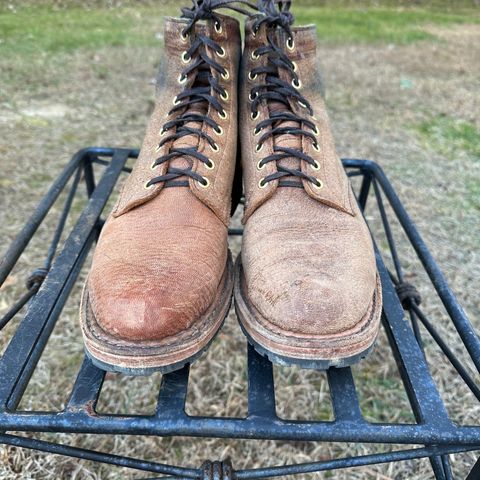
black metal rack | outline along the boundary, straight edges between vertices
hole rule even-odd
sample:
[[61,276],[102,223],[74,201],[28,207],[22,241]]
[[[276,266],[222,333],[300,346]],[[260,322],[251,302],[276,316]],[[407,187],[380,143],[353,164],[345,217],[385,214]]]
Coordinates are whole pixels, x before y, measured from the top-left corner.
[[[383,325],[416,421],[412,424],[368,422],[362,415],[352,374],[350,368],[331,369],[327,372],[334,415],[334,421],[296,421],[281,419],[276,415],[275,394],[272,363],[248,347],[248,415],[244,418],[206,417],[188,415],[185,411],[189,374],[189,367],[163,376],[155,415],[129,415],[99,414],[96,409],[105,374],[85,358],[73,386],[66,408],[62,411],[19,411],[18,406],[85,260],[103,225],[102,212],[122,172],[129,172],[126,161],[139,155],[135,149],[89,148],[78,152],[56,180],[6,254],[0,266],[0,286],[4,282],[61,193],[68,191],[43,268],[34,271],[27,283],[27,290],[0,321],[0,331],[29,302],[28,309],[15,331],[0,361],[0,443],[53,453],[182,478],[231,478],[248,479],[314,472],[412,459],[429,458],[436,479],[453,479],[449,454],[480,450],[480,425],[458,425],[451,420],[431,375],[423,349],[419,324],[423,326],[441,349],[473,395],[480,403],[480,389],[477,378],[459,358],[421,310],[417,290],[406,282],[385,202],[389,204],[419,258],[448,314],[473,365],[480,373],[480,340],[457,301],[386,176],[377,164],[366,160],[344,159],[344,165],[350,177],[359,177],[358,201],[363,210],[371,197],[370,209],[378,208],[393,267],[389,271],[378,251],[377,262],[382,281],[384,301]],[[50,432],[207,437],[321,442],[326,441],[418,445],[418,447],[381,453],[300,464],[235,471],[228,462],[207,462],[200,468],[186,468],[119,456],[6,433],[11,432]],[[84,181],[89,199],[61,249],[59,245],[75,196],[80,195],[78,185]],[[468,480],[480,479],[480,459],[473,467]],[[94,164],[104,165],[104,171],[97,184],[94,177]],[[231,235],[241,235],[241,230],[231,230]]]

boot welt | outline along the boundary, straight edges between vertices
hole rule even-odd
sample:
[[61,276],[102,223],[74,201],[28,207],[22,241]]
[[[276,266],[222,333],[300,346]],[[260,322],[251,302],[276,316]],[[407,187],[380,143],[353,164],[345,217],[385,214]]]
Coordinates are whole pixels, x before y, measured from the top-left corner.
[[345,367],[353,364],[368,355],[373,348],[378,334],[382,308],[382,295],[381,286],[378,274],[376,287],[370,304],[364,316],[353,329],[346,332],[330,335],[301,335],[281,329],[262,316],[249,299],[240,255],[235,265],[235,283],[234,290],[235,308],[240,325],[249,342],[258,353],[269,358],[272,362],[282,365],[298,365],[304,368],[323,370],[333,367]]
[[123,373],[131,375],[148,375],[154,372],[168,373],[180,369],[188,363],[192,363],[206,351],[220,329],[230,309],[233,289],[233,264],[230,251],[226,266],[214,301],[204,314],[186,330],[176,335],[170,336],[160,340],[133,341],[119,338],[108,333],[99,325],[93,313],[89,299],[89,293],[85,283],[81,301],[80,318],[83,334],[86,354],[96,366],[104,370]]

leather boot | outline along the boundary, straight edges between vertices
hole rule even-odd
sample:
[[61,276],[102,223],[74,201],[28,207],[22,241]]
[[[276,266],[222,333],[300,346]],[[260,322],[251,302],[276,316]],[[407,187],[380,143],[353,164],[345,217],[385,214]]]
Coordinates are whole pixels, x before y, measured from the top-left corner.
[[263,15],[247,21],[240,81],[240,140],[246,202],[244,220],[245,225],[242,253],[236,265],[235,304],[241,325],[249,340],[260,353],[281,364],[298,364],[307,368],[324,368],[349,365],[365,355],[372,348],[378,332],[382,305],[381,290],[370,233],[357,204],[349,182],[336,151],[324,102],[320,92],[321,78],[316,72],[316,32],[314,27],[292,27],[293,18],[285,1],[279,11],[272,1],[266,1]]
[[241,51],[241,39],[237,19],[213,12],[214,0],[195,4],[193,9],[183,9],[183,19],[166,18],[164,59],[158,76],[155,106],[139,157],[121,192],[118,202],[103,228],[84,290],[81,306],[81,321],[87,353],[95,364],[105,369],[134,374],[146,374],[156,370],[166,372],[180,368],[200,355],[214,338],[229,310],[233,287],[233,266],[227,243],[230,203],[237,148],[237,80]]

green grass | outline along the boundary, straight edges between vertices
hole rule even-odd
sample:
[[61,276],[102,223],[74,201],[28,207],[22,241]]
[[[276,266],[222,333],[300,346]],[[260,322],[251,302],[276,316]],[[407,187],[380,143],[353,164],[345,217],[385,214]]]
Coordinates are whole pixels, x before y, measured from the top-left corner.
[[480,131],[474,124],[460,119],[456,119],[448,116],[436,116],[422,122],[414,126],[426,147],[450,158],[454,158],[457,152],[463,151],[470,155],[476,160],[480,160]]
[[[171,4],[167,6],[140,6],[136,8],[127,7],[114,9],[96,8],[90,9],[75,7],[60,9],[27,6],[14,11],[0,7],[0,56],[54,54],[58,52],[71,52],[78,49],[95,50],[104,47],[157,45],[158,41],[154,35],[162,30],[162,17],[167,14],[176,14],[180,11],[178,6]],[[342,43],[355,42],[370,42],[409,43],[422,40],[430,40],[436,37],[422,29],[427,25],[432,24],[447,26],[471,22],[480,23],[480,16],[472,10],[471,14],[448,13],[415,9],[328,7],[296,6],[294,10],[298,23],[316,23],[322,41]]]

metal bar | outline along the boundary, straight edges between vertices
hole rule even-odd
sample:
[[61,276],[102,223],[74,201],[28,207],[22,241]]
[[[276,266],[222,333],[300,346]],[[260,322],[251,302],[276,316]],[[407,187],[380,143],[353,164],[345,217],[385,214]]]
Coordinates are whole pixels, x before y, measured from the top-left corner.
[[408,238],[411,243],[431,280],[441,300],[453,322],[476,368],[480,373],[480,340],[469,320],[466,314],[448,285],[446,279],[420,235],[414,223],[411,219],[385,174],[379,165],[371,161],[366,160],[362,161],[351,159],[346,159],[344,165],[348,167],[368,169],[373,173],[381,186]]
[[[30,377],[41,353],[42,348],[37,348],[35,362],[31,361],[26,369],[26,365],[42,333],[43,333],[43,344],[47,341],[49,333],[45,333],[44,329],[59,297],[74,268],[78,258],[84,249],[90,238],[93,229],[111,193],[123,166],[129,154],[129,150],[116,150],[110,165],[106,170],[99,184],[68,238],[62,251],[58,256],[52,268],[48,277],[37,294],[0,361],[0,377],[2,381],[0,385],[0,406],[5,407],[21,376]],[[55,323],[50,321],[49,327],[50,333]]]
[[440,456],[430,456],[429,459],[433,472],[434,476],[436,480],[446,480],[446,478],[444,470],[442,461]]
[[84,410],[93,413],[95,409],[105,377],[105,371],[102,370],[95,367],[89,358],[85,356],[85,357],[74,385],[67,405],[66,410],[72,411],[77,410]]
[[350,368],[335,368],[327,370],[327,374],[335,419],[342,422],[364,422],[361,412],[356,391],[353,377]]
[[480,456],[472,468],[467,477],[466,480],[478,480],[480,477]]
[[425,458],[434,455],[439,455],[445,453],[460,453],[466,451],[462,447],[454,446],[436,447],[424,447],[420,448],[360,456],[323,461],[273,467],[236,471],[236,476],[238,480],[248,480],[289,475],[313,473],[323,471],[357,467]]
[[409,399],[418,422],[430,423],[438,428],[442,426],[450,429],[453,425],[450,420],[448,414],[432,378],[422,352],[404,315],[404,311],[399,301],[393,284],[380,256],[377,250],[377,267],[381,278],[384,303],[384,320],[385,329],[398,365]]
[[273,371],[272,363],[265,357],[258,354],[250,344],[248,344],[248,413],[249,417],[255,416],[259,416],[272,419],[276,417],[275,395]]
[[20,299],[10,308],[0,320],[0,332],[15,316],[27,303],[37,292],[40,286],[38,283],[36,286],[24,293]]
[[480,401],[480,389],[472,378],[467,370],[457,358],[452,350],[448,346],[423,313],[418,306],[413,304],[411,307],[424,326],[442,351],[469,388],[475,397]]
[[366,208],[366,205],[372,181],[372,175],[369,173],[363,172],[364,174],[364,178],[363,178],[358,199],[358,202],[361,210],[364,212]]
[[12,243],[2,259],[0,263],[0,286],[4,282],[16,263],[22,253],[28,245],[31,239],[62,191],[81,162],[85,153],[84,149],[75,155],[64,169],[60,175],[54,182],[33,213],[23,228]]
[[453,480],[453,474],[448,454],[443,454],[445,455],[441,455],[441,459],[443,466],[444,471],[446,480]]
[[179,467],[152,462],[139,460],[131,457],[121,456],[94,451],[45,441],[5,434],[0,434],[0,444],[3,444],[40,451],[52,454],[57,454],[90,461],[103,463],[125,468],[129,468],[144,471],[176,476],[193,479],[201,478],[201,470]]
[[160,389],[159,398],[157,405],[157,416],[169,418],[173,414],[177,416],[185,414],[185,406],[188,387],[189,371],[189,366],[187,365],[180,370],[163,375]]

